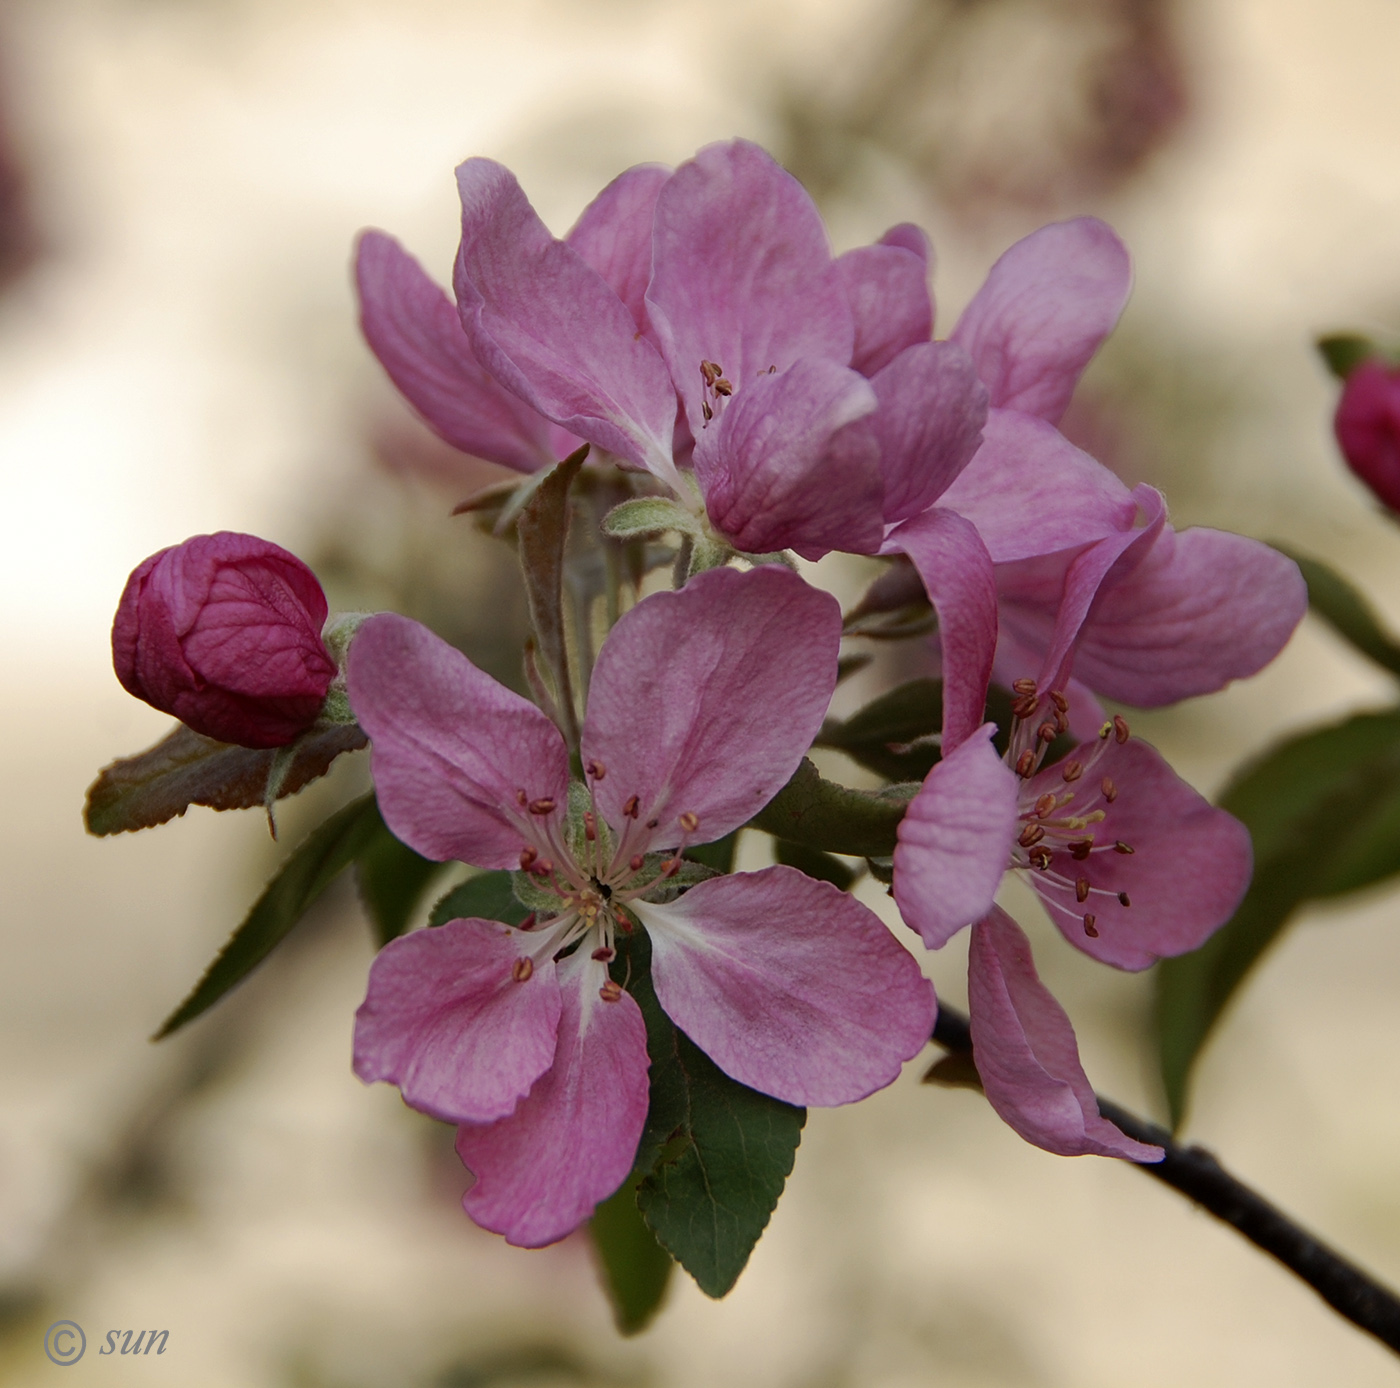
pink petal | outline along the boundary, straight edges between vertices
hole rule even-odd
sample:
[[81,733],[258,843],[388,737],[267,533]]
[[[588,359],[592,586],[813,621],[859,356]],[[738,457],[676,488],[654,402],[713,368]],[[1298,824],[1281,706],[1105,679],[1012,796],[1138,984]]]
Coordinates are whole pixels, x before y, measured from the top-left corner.
[[803,359],[775,375],[765,375],[724,405],[722,414],[700,433],[693,462],[711,522],[737,548],[748,553],[768,553],[792,547],[809,558],[834,549],[872,553],[883,539],[881,474],[878,446],[870,429],[844,427],[876,410],[876,396],[869,382],[854,372],[823,359]]
[[[498,922],[467,918],[403,936],[384,946],[371,967],[367,997],[355,1015],[354,1070],[367,1083],[384,1080],[397,1084],[407,1104],[446,1122],[491,1122],[509,1115],[554,1058],[561,1004],[553,960],[529,958],[538,938]],[[528,958],[531,971],[519,982],[512,971]]]
[[1103,593],[1081,631],[1075,661],[1076,674],[1102,695],[1139,706],[1158,706],[1220,689],[1231,680],[1253,675],[1278,654],[1307,610],[1307,589],[1293,561],[1267,546],[1241,536],[1207,529],[1192,529],[1176,534],[1167,528],[1135,571]]
[[959,322],[951,338],[966,348],[991,391],[991,404],[1058,422],[1068,404],[1082,370],[1117,322],[1131,287],[1131,267],[1126,249],[1108,225],[1090,217],[1046,226],[1015,244],[1000,258]]
[[966,355],[954,344],[925,342],[908,348],[870,379],[880,406],[871,423],[880,447],[880,465],[884,483],[883,516],[888,525],[918,514],[934,504],[973,458],[979,448],[986,419],[986,393]]
[[658,193],[671,174],[671,169],[659,164],[644,164],[631,167],[608,184],[584,211],[564,240],[599,274],[629,309],[638,329],[645,330],[648,322],[644,297],[651,274],[653,214]]
[[991,746],[992,724],[988,724],[933,766],[899,826],[894,862],[894,896],[902,916],[930,948],[939,948],[961,929],[987,913],[1009,862],[1017,820],[1017,779]]
[[[850,363],[853,369],[872,377],[909,346],[930,341],[933,325],[933,304],[928,285],[928,244],[917,227],[905,226],[893,229],[879,244],[857,248],[838,257],[837,262],[855,323],[855,344]],[[918,250],[888,239],[913,232]]]
[[650,471],[680,489],[671,454],[676,408],[674,391],[660,356],[639,333],[628,307],[576,250],[551,236],[509,171],[491,161],[476,157],[457,168],[463,230],[454,279],[461,320],[477,356],[495,378],[550,419],[597,446]]
[[1097,1101],[1079,1059],[1075,1034],[1065,1013],[1039,980],[1026,936],[1004,912],[995,908],[973,928],[969,962],[969,1005],[975,1062],[988,1100],[1002,1119],[1028,1142],[1060,1156],[1095,1154],[1143,1162],[1161,1161],[1163,1149],[1133,1141],[1100,1115]]
[[358,241],[355,266],[364,336],[396,386],[437,434],[458,449],[523,472],[531,472],[562,457],[550,448],[549,422],[521,399],[497,383],[476,358],[453,305],[397,241],[381,232],[365,231]]
[[[1085,831],[1097,846],[1087,859],[1077,862],[1068,852],[1055,852],[1048,873],[1032,872],[1029,877],[1058,928],[1072,944],[1098,960],[1126,970],[1142,970],[1161,958],[1193,951],[1230,918],[1249,885],[1253,852],[1247,829],[1226,811],[1213,807],[1179,777],[1151,746],[1135,738],[1121,745],[1111,739],[1077,788],[1079,806],[1105,810],[1105,818]],[[1027,794],[1064,786],[1054,766],[1029,783]],[[1112,780],[1118,798],[1107,804],[1098,795],[1104,777]],[[1084,904],[1077,901],[1074,883],[1082,876],[1092,889]],[[1095,916],[1096,938],[1085,934],[1084,913]],[[1095,747],[1083,745],[1074,755],[1085,763]],[[1121,854],[1111,847],[1119,841],[1133,848],[1132,854]],[[1124,907],[1116,895],[1125,892],[1131,904]]]
[[1136,508],[1129,490],[1115,475],[1066,440],[1052,426],[1029,415],[993,408],[988,414],[982,446],[941,498],[941,504],[972,520],[996,563],[1000,564],[1080,546],[1133,526]]
[[[516,868],[522,848],[537,842],[544,825],[561,825],[567,800],[568,754],[560,732],[542,712],[477,669],[466,657],[417,623],[387,612],[366,620],[352,641],[348,663],[348,691],[353,710],[372,743],[372,771],[381,812],[396,836],[425,856],[439,860],[456,859],[486,868]],[[556,808],[544,815],[531,815],[525,806],[551,800]]]
[[679,168],[658,197],[655,214],[653,275],[647,298],[651,319],[697,440],[704,424],[702,360],[719,365],[739,396],[770,367],[782,371],[804,356],[825,358],[845,367],[851,359],[855,331],[841,275],[834,263],[820,215],[802,185],[756,145],[739,140],[709,146]]
[[947,755],[981,724],[997,642],[997,596],[992,562],[973,527],[965,519],[943,508],[933,508],[896,527],[887,538],[883,553],[904,552],[914,564],[938,616],[943,673],[943,749]]
[[751,1087],[794,1104],[833,1105],[856,1101],[895,1080],[903,1062],[919,1052],[931,1036],[935,1007],[933,990],[913,959],[872,911],[847,894],[785,866],[704,881],[667,906],[632,903],[652,938],[654,983],[662,1008],[728,1075]]
[[[624,827],[629,797],[637,796],[637,816],[657,846],[712,841],[749,820],[788,781],[818,731],[835,685],[841,621],[838,603],[781,566],[762,566],[746,573],[724,567],[699,574],[681,590],[648,596],[621,619],[604,644],[592,677],[582,741],[583,763],[601,762],[606,775],[592,784],[599,809],[612,827]],[[699,828],[686,834],[677,819],[687,811],[699,817]]]
[[598,989],[608,979],[602,964],[575,956],[559,967],[561,1007],[555,1060],[511,1115],[489,1125],[463,1124],[458,1131],[455,1150],[477,1180],[463,1198],[464,1209],[477,1224],[522,1247],[541,1247],[561,1239],[590,1217],[596,1205],[617,1190],[631,1170],[649,1106],[645,1025],[638,1004],[625,992],[612,1002],[601,1000]]

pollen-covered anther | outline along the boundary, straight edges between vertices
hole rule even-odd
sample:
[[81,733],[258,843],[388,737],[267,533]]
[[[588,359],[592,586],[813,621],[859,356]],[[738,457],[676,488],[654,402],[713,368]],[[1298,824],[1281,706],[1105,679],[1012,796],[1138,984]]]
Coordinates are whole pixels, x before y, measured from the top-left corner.
[[620,1000],[623,991],[620,985],[610,979],[599,988],[599,996],[604,1002],[614,1003]]
[[1077,861],[1084,861],[1089,857],[1094,845],[1093,837],[1072,841],[1067,846],[1072,856]]
[[1099,729],[1098,736],[1100,740],[1105,740],[1114,732],[1113,723],[1107,720]]
[[1027,677],[1023,677],[1013,681],[1011,688],[1016,694],[1024,694],[1035,693],[1037,686],[1035,680]]
[[1092,914],[1085,914],[1083,917],[1083,926],[1086,936],[1092,938],[1096,938],[1100,935],[1096,925],[1096,916]]
[[1018,776],[1023,779],[1028,779],[1035,773],[1035,752],[1031,749],[1027,749],[1020,754],[1015,767]]
[[511,970],[512,979],[519,984],[528,980],[532,976],[534,969],[533,961],[528,957],[520,957],[514,963]]
[[1119,903],[1126,908],[1131,907],[1131,901],[1129,895],[1126,891],[1122,891],[1117,894]]
[[631,871],[636,872],[640,871],[644,864],[644,855],[639,853],[632,856],[629,861],[629,867]]
[[1047,792],[1038,798],[1035,804],[1034,811],[1037,818],[1045,819],[1055,810],[1058,804],[1058,796],[1053,792]]
[[635,819],[639,816],[640,808],[640,803],[639,798],[636,794],[632,794],[624,804],[622,810],[623,815],[628,818]]
[[591,842],[597,840],[597,826],[596,817],[590,810],[583,813],[583,821],[585,836],[586,840]]
[[1079,903],[1086,901],[1090,892],[1090,884],[1088,878],[1080,876],[1076,881],[1075,889],[1076,893],[1076,898]]
[[1059,732],[1059,730],[1053,722],[1046,721],[1040,725],[1037,731],[1037,736],[1039,740],[1048,744],[1054,741]]
[[1030,865],[1037,870],[1048,871],[1054,858],[1052,852],[1047,848],[1040,846],[1032,849],[1028,856]]
[[1061,714],[1067,714],[1069,705],[1065,696],[1062,692],[1056,691],[1051,691],[1049,697],[1056,710]]
[[685,811],[679,817],[679,822],[683,830],[687,833],[693,833],[699,828],[699,816],[692,811]]
[[1019,836],[1018,841],[1021,847],[1030,848],[1040,842],[1045,836],[1045,829],[1038,824],[1030,824],[1025,827]]
[[1115,801],[1118,795],[1118,791],[1115,783],[1110,777],[1104,777],[1101,782],[1101,790],[1104,797],[1110,804]]
[[606,766],[599,760],[595,759],[591,759],[587,764],[585,768],[586,774],[594,780],[601,780],[605,778],[606,774]]
[[1121,840],[1117,840],[1114,845],[1114,849],[1118,854],[1130,855],[1134,853],[1134,849],[1128,844]]
[[1126,720],[1119,715],[1114,715],[1112,723],[1115,740],[1118,744],[1125,744],[1130,738],[1130,730]]
[[519,858],[519,864],[521,869],[528,872],[539,856],[537,850],[531,846],[527,846],[521,850]]
[[542,797],[529,802],[528,808],[530,814],[541,817],[552,813],[556,807],[556,803],[552,798]]
[[1034,712],[1038,705],[1038,699],[1033,691],[1019,696],[1011,704],[1011,710],[1014,716],[1019,719],[1028,719]]
[[1071,784],[1081,778],[1084,769],[1082,763],[1076,760],[1072,760],[1065,765],[1061,773],[1063,781]]
[[611,961],[615,956],[615,950],[608,946],[601,946],[592,952],[590,956],[593,960],[606,963]]

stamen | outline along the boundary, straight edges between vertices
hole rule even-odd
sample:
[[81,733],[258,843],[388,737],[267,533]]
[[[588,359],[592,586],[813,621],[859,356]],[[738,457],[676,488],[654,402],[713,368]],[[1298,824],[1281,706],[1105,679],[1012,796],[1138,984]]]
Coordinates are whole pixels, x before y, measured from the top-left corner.
[[534,969],[533,961],[528,957],[521,957],[514,962],[511,972],[512,979],[519,984],[526,981],[532,976]]
[[610,962],[615,956],[615,950],[608,946],[601,946],[593,951],[591,955],[591,959],[601,962]]
[[1083,926],[1086,936],[1092,938],[1096,938],[1100,935],[1096,925],[1096,916],[1092,914],[1085,914],[1083,917]]
[[1114,731],[1112,722],[1110,721],[1102,725],[1097,736],[1102,740],[1106,740]]
[[528,870],[535,875],[542,877],[549,877],[553,872],[554,865],[550,859],[537,859]]
[[527,846],[521,850],[519,860],[520,868],[525,871],[529,871],[532,865],[539,856],[537,850],[531,846]]
[[639,853],[632,856],[629,862],[629,868],[634,872],[640,871],[644,864],[644,855]]
[[1049,871],[1053,856],[1050,850],[1044,847],[1036,847],[1029,853],[1029,862],[1033,868],[1043,871]]
[[657,828],[659,824],[659,820],[655,818],[646,821],[646,827],[649,829],[653,829]]
[[1027,719],[1033,714],[1038,704],[1038,700],[1033,691],[1021,695],[1013,701],[1011,708],[1014,717],[1021,719]]
[[1131,901],[1129,895],[1126,891],[1118,892],[1118,899],[1121,905],[1126,908],[1131,906]]
[[1129,724],[1119,715],[1114,715],[1112,723],[1115,740],[1120,745],[1125,744],[1130,738]]
[[1045,792],[1035,803],[1034,812],[1038,818],[1044,819],[1054,811],[1058,804],[1058,796],[1053,792]]
[[1033,750],[1027,749],[1021,753],[1016,764],[1016,773],[1023,779],[1029,779],[1035,772],[1035,754]]
[[518,928],[522,931],[529,931],[534,929],[537,921],[537,916],[535,912],[530,912],[521,922]]
[[552,813],[556,806],[556,802],[551,798],[543,797],[529,802],[528,809],[531,814],[537,816],[544,816]]
[[624,816],[635,820],[639,815],[640,804],[638,795],[632,794],[624,804],[622,812]]
[[604,1002],[614,1003],[621,999],[622,993],[621,987],[614,981],[610,979],[599,988],[599,996]]
[[1021,847],[1031,848],[1045,838],[1045,829],[1037,824],[1027,825],[1021,833],[1018,840]]
[[1062,778],[1067,784],[1078,780],[1082,776],[1084,768],[1081,762],[1075,760],[1069,762],[1062,771]]
[[662,861],[662,877],[670,877],[675,875],[679,871],[683,860],[679,857],[674,857]]
[[525,807],[528,803],[529,798],[526,792],[523,788],[518,788],[516,794],[517,802],[521,807]]
[[590,811],[583,813],[583,821],[586,840],[592,842],[597,840],[597,829],[596,816]]
[[1068,707],[1068,703],[1064,693],[1057,691],[1051,691],[1049,696],[1051,701],[1058,712],[1062,714],[1067,713]]
[[688,833],[693,833],[698,829],[699,823],[699,816],[691,811],[686,811],[679,816],[679,822],[682,828]]
[[1134,849],[1124,841],[1118,840],[1113,846],[1115,851],[1121,854],[1130,855],[1134,853]]
[[1032,694],[1036,692],[1036,680],[1024,677],[1013,681],[1012,686],[1012,691],[1018,694]]
[[1093,848],[1094,841],[1091,837],[1070,842],[1067,846],[1073,858],[1077,861],[1085,861]]
[[1115,783],[1111,778],[1105,777],[1101,783],[1101,790],[1104,797],[1110,804],[1116,800],[1118,793]]
[[1059,731],[1054,723],[1048,721],[1041,724],[1037,731],[1037,737],[1047,744],[1053,742]]
[[606,774],[606,767],[602,762],[596,759],[591,759],[587,764],[585,769],[588,776],[595,780],[603,780]]
[[1083,903],[1088,897],[1090,890],[1090,885],[1089,880],[1085,877],[1080,877],[1076,880],[1075,889],[1077,902]]

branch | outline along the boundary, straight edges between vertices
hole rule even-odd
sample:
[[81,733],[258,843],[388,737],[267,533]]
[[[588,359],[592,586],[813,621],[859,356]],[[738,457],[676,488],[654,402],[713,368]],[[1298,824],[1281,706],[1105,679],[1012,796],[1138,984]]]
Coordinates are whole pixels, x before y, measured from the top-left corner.
[[[1110,1101],[1099,1097],[1100,1112],[1133,1139],[1161,1146],[1166,1154],[1162,1163],[1138,1165],[1141,1171],[1177,1189],[1287,1267],[1341,1315],[1400,1355],[1400,1297],[1294,1222],[1274,1205],[1228,1173],[1210,1152],[1198,1146],[1180,1146],[1166,1129],[1140,1118]],[[971,1055],[973,1046],[967,1017],[941,1004],[932,1039],[950,1052]]]

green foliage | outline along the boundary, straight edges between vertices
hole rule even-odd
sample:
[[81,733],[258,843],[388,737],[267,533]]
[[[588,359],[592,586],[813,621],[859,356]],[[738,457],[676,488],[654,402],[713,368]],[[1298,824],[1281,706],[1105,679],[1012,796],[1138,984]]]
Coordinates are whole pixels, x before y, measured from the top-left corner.
[[1370,604],[1356,588],[1326,564],[1293,552],[1280,544],[1275,547],[1298,563],[1307,584],[1310,607],[1353,647],[1392,674],[1400,675],[1400,645],[1385,631]]
[[315,829],[287,859],[186,1000],[165,1021],[153,1039],[163,1039],[202,1013],[243,980],[287,935],[342,870],[363,853],[374,848],[387,832],[372,794],[351,802]]
[[517,899],[512,886],[512,872],[500,870],[477,873],[458,884],[436,902],[431,911],[428,923],[430,927],[440,926],[451,920],[469,918],[496,920],[518,927],[528,915],[528,908]]
[[618,1330],[624,1335],[635,1335],[648,1325],[662,1305],[674,1264],[670,1254],[659,1244],[639,1212],[636,1183],[630,1179],[613,1196],[598,1206],[588,1226],[604,1288],[609,1298]]
[[1376,344],[1364,336],[1353,334],[1336,334],[1320,337],[1316,343],[1317,349],[1334,376],[1344,381],[1356,367],[1369,358],[1381,354]]
[[1179,1124],[1185,1113],[1192,1067],[1214,1023],[1245,976],[1301,904],[1369,886],[1400,872],[1400,712],[1360,715],[1284,742],[1243,772],[1222,798],[1221,805],[1246,823],[1254,840],[1255,866],[1252,885],[1232,919],[1195,952],[1158,965],[1158,1015],[1161,1069],[1174,1122]]
[[679,503],[669,498],[659,497],[641,497],[625,501],[614,507],[603,519],[602,529],[605,534],[615,538],[626,538],[675,531],[685,534],[698,535],[704,530],[699,518]]
[[841,750],[862,766],[892,781],[922,780],[940,757],[939,744],[933,740],[942,726],[942,681],[924,678],[913,680],[885,693],[844,721],[829,720],[819,734],[816,745]]
[[688,859],[708,867],[721,874],[732,872],[738,836],[738,832],[734,831],[723,838],[707,844],[690,846],[682,855]]
[[381,947],[407,930],[411,917],[431,882],[443,869],[445,865],[423,857],[397,839],[384,824],[381,831],[371,835],[355,860],[356,879],[361,899],[372,922],[377,946]]
[[839,858],[812,848],[806,845],[778,839],[775,845],[776,860],[781,864],[796,868],[814,879],[829,882],[842,891],[848,890],[857,878],[857,872]]
[[849,856],[876,857],[892,855],[896,844],[896,832],[909,801],[919,788],[918,784],[895,784],[874,792],[854,790],[824,779],[810,760],[804,759],[788,783],[750,823],[780,839],[828,852]]
[[634,1169],[641,1214],[658,1241],[711,1297],[722,1297],[734,1286],[775,1207],[792,1167],[806,1111],[755,1091],[727,1077],[663,1014],[650,981],[650,945],[643,931],[624,940],[612,970],[640,1005],[647,1025],[651,1095],[649,1110]]

